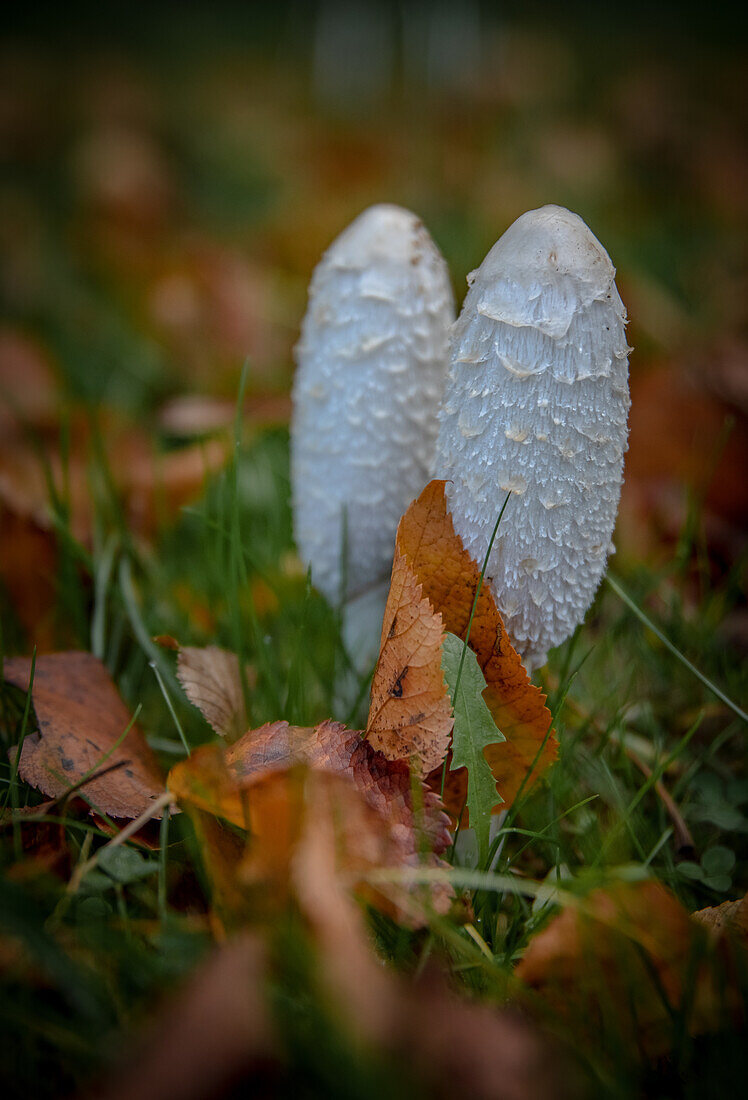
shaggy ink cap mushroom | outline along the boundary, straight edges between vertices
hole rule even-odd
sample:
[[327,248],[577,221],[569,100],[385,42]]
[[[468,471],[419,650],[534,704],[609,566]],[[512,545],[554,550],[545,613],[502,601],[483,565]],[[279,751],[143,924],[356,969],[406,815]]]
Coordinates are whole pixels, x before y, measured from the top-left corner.
[[343,585],[342,554],[345,543],[345,598],[353,597],[388,579],[390,573],[397,525],[407,506],[430,478],[437,429],[437,414],[447,371],[449,328],[454,318],[454,304],[446,264],[419,217],[395,205],[376,205],[363,212],[330,246],[314,271],[296,355],[291,434],[291,471],[295,536],[301,558],[311,568],[313,581],[331,602],[338,603]]
[[608,254],[580,217],[563,208],[551,205],[523,214],[496,243],[477,270],[468,277],[469,290],[452,334],[451,362],[440,421],[434,474],[448,480],[447,497],[455,528],[474,560],[482,566],[496,519],[509,490],[512,494],[502,519],[485,574],[515,646],[531,669],[544,663],[549,649],[563,642],[582,621],[605,570],[620,496],[629,404],[626,314],[615,284],[615,271]]

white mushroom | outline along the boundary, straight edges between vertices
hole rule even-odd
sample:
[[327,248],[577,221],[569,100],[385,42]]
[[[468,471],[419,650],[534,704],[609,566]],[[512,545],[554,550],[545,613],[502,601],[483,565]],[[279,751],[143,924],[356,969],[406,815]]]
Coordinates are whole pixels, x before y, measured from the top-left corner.
[[364,594],[390,576],[397,523],[406,507],[429,479],[437,430],[437,412],[446,378],[449,328],[455,313],[446,264],[419,218],[392,204],[368,208],[331,245],[314,271],[297,356],[291,436],[291,467],[295,534],[300,556],[311,567],[313,582],[332,603]]
[[545,663],[547,651],[568,637],[584,617],[604,572],[617,511],[627,439],[629,396],[625,309],[614,284],[615,270],[607,253],[580,217],[556,205],[524,213],[502,236],[468,280],[470,287],[452,336],[451,365],[442,409],[436,456],[436,476],[448,479],[447,498],[456,530],[476,562],[482,566],[496,520],[507,493],[512,492],[485,572],[512,639],[530,669]]

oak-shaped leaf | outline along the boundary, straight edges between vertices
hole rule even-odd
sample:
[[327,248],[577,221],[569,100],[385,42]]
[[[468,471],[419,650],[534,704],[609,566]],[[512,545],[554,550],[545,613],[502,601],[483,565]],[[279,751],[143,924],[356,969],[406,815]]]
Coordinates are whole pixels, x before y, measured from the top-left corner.
[[[36,659],[31,699],[40,729],[25,736],[18,765],[20,777],[52,798],[59,798],[82,780],[87,780],[79,791],[95,809],[117,818],[138,818],[163,792],[164,784],[155,758],[138,726],[130,723],[130,714],[102,662],[87,652],[67,652],[41,656]],[[4,663],[4,679],[26,692],[30,686],[31,659],[13,658]],[[108,768],[100,777],[88,780],[88,776]],[[16,749],[11,747],[10,756],[14,761]]]
[[[487,746],[484,754],[493,774],[497,790],[496,802],[503,798],[502,808],[509,808],[520,788],[532,784],[556,759],[557,743],[543,693],[534,685],[509,639],[488,584],[481,585],[471,624],[470,620],[481,572],[456,535],[445,501],[443,480],[430,482],[402,518],[397,533],[397,546],[404,555],[431,606],[440,613],[445,630],[464,640],[470,623],[469,647],[474,651],[487,685],[482,695],[496,725],[506,739]],[[443,797],[450,812],[458,816],[466,801],[467,778],[463,769],[449,774]],[[441,788],[442,774],[439,768],[431,778],[432,785]]]
[[454,705],[455,718],[450,770],[467,767],[467,791],[466,800],[470,823],[476,834],[481,862],[485,863],[489,851],[491,814],[497,803],[496,783],[486,758],[484,750],[504,740],[504,736],[497,728],[483,697],[486,681],[473,651],[453,634],[446,634],[442,650],[442,664]]
[[441,664],[441,647],[444,635],[441,617],[425,597],[409,563],[396,544],[389,593],[383,619],[380,652],[373,678],[366,736],[371,745],[391,760],[408,759],[419,775],[426,775],[441,764],[447,752],[453,723],[450,700],[446,690]]

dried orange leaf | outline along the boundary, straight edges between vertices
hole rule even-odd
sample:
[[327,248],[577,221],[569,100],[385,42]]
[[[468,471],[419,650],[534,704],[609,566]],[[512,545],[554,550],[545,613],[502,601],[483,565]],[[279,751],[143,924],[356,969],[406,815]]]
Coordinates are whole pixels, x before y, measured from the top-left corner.
[[748,943],[748,894],[741,899],[725,902],[718,906],[703,909],[692,914],[692,918],[700,924],[707,928],[715,935],[720,936],[726,933],[733,935]]
[[191,807],[225,819],[234,824],[246,829],[248,821],[245,798],[228,766],[223,748],[217,744],[208,744],[196,748],[187,759],[179,762],[172,767],[167,778],[167,787],[183,807]]
[[[406,761],[389,761],[362,738],[361,732],[348,730],[340,723],[328,721],[315,728],[294,727],[278,721],[248,732],[232,746],[205,745],[171,769],[167,785],[184,807],[214,814],[265,839],[247,865],[247,879],[263,878],[282,892],[289,887],[284,871],[298,826],[288,824],[300,815],[306,787],[292,788],[290,778],[275,787],[264,782],[280,773],[328,773],[351,787],[351,798],[360,800],[359,820],[368,822],[357,843],[378,847],[386,840],[387,866],[442,865],[438,857],[450,845],[449,821],[437,796],[412,780]],[[398,885],[367,892],[371,900],[404,921],[414,922],[423,909],[415,904],[419,890]],[[442,883],[428,890],[429,905],[442,913],[450,906],[452,891]],[[296,791],[296,801],[289,797]]]
[[579,909],[567,909],[533,938],[515,974],[535,990],[572,1029],[580,1042],[582,1032],[602,1050],[621,1043],[649,1058],[666,1053],[679,1032],[673,1021],[684,1012],[691,1033],[703,1033],[721,1027],[725,1012],[741,1012],[741,998],[716,947],[690,917],[674,896],[659,883],[647,881],[594,891]]
[[420,889],[393,883],[373,885],[366,879],[369,872],[383,868],[396,868],[413,863],[417,856],[405,852],[402,841],[403,826],[396,816],[380,813],[367,799],[348,773],[336,773],[321,769],[299,766],[253,778],[248,788],[251,839],[241,873],[244,882],[271,887],[282,902],[291,891],[313,923],[325,928],[330,920],[346,919],[344,900],[350,891],[406,925],[421,926],[429,909],[445,913],[451,904],[452,892],[445,884]]
[[219,735],[232,739],[247,731],[248,721],[240,676],[238,658],[235,654],[213,645],[206,647],[182,647],[178,652],[177,675],[189,700],[199,709],[208,722]]
[[[155,759],[137,725],[132,725],[121,744],[116,744],[130,723],[130,715],[104,665],[88,652],[70,652],[40,656],[36,661],[32,691],[32,699],[40,731],[25,738],[19,764],[19,775],[27,782],[54,798],[58,798],[89,773],[120,762],[122,766],[86,783],[81,793],[90,799],[95,809],[117,818],[137,818],[163,793],[164,785]],[[5,661],[4,680],[28,691],[31,661],[24,657]]]
[[446,754],[453,723],[451,705],[441,666],[441,647],[444,636],[441,617],[422,594],[422,589],[405,557],[396,545],[389,593],[384,615],[379,659],[374,673],[366,735],[371,745],[390,760],[409,759],[420,776],[427,774],[441,764]]
[[[524,782],[528,785],[540,776],[557,758],[557,743],[543,693],[534,685],[509,639],[488,585],[482,585],[468,639],[488,684],[483,696],[497,726],[507,739],[484,750],[505,809],[509,807]],[[444,629],[464,640],[481,572],[460,542],[446,507],[443,480],[429,483],[401,520],[397,536],[397,547],[406,558],[426,598],[441,615]],[[465,803],[466,783],[464,772],[458,770],[445,787],[445,802],[452,813],[459,813]],[[441,785],[441,773],[434,779]]]

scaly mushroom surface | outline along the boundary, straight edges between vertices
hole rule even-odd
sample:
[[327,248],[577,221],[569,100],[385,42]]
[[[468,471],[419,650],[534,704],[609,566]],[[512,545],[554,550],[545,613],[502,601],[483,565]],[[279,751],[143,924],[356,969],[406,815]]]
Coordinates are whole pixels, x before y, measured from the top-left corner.
[[406,507],[429,479],[437,430],[437,413],[446,377],[450,326],[454,318],[453,296],[445,262],[418,216],[394,205],[377,205],[366,210],[333,242],[314,271],[296,359],[291,436],[291,467],[295,537],[304,564],[311,565],[313,582],[332,603],[357,596],[390,577],[396,526]]
[[629,407],[626,313],[615,284],[615,271],[608,254],[580,217],[556,205],[526,212],[507,230],[468,279],[470,289],[453,331],[450,369],[441,414],[435,464],[435,476],[448,479],[447,498],[456,530],[476,562],[482,566],[496,520],[507,493],[512,491],[485,573],[514,644],[530,669],[545,663],[548,650],[564,641],[583,619],[604,572],[619,503]]

